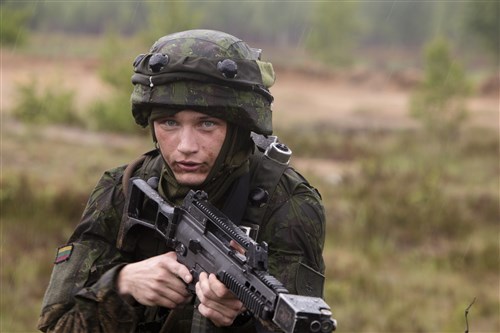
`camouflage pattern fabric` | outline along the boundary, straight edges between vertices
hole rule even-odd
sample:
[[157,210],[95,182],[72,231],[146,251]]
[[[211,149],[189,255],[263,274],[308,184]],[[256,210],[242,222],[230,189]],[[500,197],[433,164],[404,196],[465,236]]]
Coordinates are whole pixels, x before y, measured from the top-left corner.
[[[132,111],[137,123],[144,127],[148,126],[148,118],[153,107],[158,106],[181,109],[191,109],[227,120],[255,132],[268,135],[272,134],[272,114],[270,110],[270,102],[260,95],[248,91],[240,90],[211,83],[202,83],[194,81],[183,81],[152,87],[138,82],[144,82],[144,78],[135,77],[136,83],[131,99],[132,103]],[[224,104],[224,108],[216,107]]]
[[[149,54],[140,54],[134,62],[134,74],[132,78],[134,89],[131,98],[133,116],[139,125],[146,127],[152,107],[159,106],[174,109],[178,108],[198,110],[232,122],[257,133],[268,135],[272,133],[272,116],[271,105],[273,98],[269,91],[275,80],[275,74],[271,63],[260,61],[260,51],[249,47],[246,43],[235,37],[222,32],[210,30],[190,30],[161,37],[152,47]],[[224,61],[231,65],[223,66]]]
[[[67,244],[73,251],[62,260],[57,260],[43,302],[38,328],[45,332],[158,332],[169,310],[143,306],[137,303],[130,304],[116,293],[116,279],[120,270],[124,264],[140,260],[142,256],[137,253],[126,253],[118,250],[116,244],[125,201],[121,183],[125,166],[104,173],[91,195],[81,220]],[[258,241],[266,241],[269,245],[269,268],[271,273],[284,283],[291,293],[316,296],[322,296],[324,265],[322,255],[325,233],[325,217],[319,194],[293,169],[289,168],[283,174],[270,204],[270,208],[262,223]],[[193,307],[187,307],[176,322],[176,326],[171,331],[176,333],[189,332],[256,332],[254,318],[240,326],[217,329],[198,314],[193,317]],[[134,175],[140,175],[139,169]]]
[[178,32],[159,38],[152,46],[150,52],[162,52],[209,57],[215,58],[222,57],[228,57],[240,59],[252,59],[256,60],[260,57],[258,51],[249,47],[246,43],[236,37],[220,31],[197,29],[193,30]]

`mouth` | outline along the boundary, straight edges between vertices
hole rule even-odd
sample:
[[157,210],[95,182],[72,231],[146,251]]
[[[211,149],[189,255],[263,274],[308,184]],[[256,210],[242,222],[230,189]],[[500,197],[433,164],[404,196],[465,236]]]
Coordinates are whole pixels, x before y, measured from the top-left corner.
[[203,163],[199,163],[191,161],[179,161],[175,163],[175,165],[179,171],[186,172],[195,172],[199,170],[201,168],[202,164]]

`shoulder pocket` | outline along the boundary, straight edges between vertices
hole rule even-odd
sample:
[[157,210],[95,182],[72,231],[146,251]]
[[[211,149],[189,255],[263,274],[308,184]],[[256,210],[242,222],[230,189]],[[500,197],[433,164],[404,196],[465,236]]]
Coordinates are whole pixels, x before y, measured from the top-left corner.
[[96,247],[93,248],[81,243],[73,243],[65,246],[65,248],[72,247],[69,257],[62,261],[59,255],[61,254],[59,249],[56,259],[56,262],[51,275],[50,281],[43,300],[42,308],[55,304],[70,303],[73,297],[85,284],[88,278],[92,266],[102,253],[102,251]]
[[302,295],[317,297],[323,297],[323,287],[325,278],[324,275],[318,272],[312,268],[302,263],[300,263],[297,270],[296,280],[296,288],[299,294]]

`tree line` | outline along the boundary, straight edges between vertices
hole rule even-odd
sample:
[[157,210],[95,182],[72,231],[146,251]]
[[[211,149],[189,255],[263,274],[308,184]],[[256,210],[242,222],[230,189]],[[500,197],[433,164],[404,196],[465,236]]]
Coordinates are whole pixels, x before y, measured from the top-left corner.
[[143,34],[153,40],[170,32],[198,27],[227,31],[249,41],[288,47],[305,47],[324,61],[344,65],[360,47],[372,46],[402,48],[421,48],[428,41],[438,36],[445,37],[459,50],[464,53],[477,52],[480,47],[487,51],[496,62],[499,54],[499,2],[495,0],[477,1],[331,1],[327,2],[307,1],[296,2],[282,1],[259,2],[245,1],[220,1],[216,2],[190,1],[167,1],[161,2],[139,1],[82,1],[72,2],[18,1],[6,0],[1,3],[2,29],[2,44],[21,43],[23,37],[32,31],[53,33],[58,32],[73,34],[102,34],[111,29],[124,35]]

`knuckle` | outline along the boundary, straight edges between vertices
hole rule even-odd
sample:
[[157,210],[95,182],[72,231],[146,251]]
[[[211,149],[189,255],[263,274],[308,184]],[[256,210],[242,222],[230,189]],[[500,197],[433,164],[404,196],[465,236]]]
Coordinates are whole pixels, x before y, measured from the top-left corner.
[[185,301],[186,303],[187,297],[180,294],[177,294],[174,298],[175,303],[180,304],[184,303]]
[[223,316],[220,321],[223,326],[228,326],[232,324],[234,320],[231,318],[224,316]]
[[144,300],[149,304],[154,304],[156,303],[158,298],[156,294],[153,294],[149,293],[145,295],[144,296]]
[[167,308],[172,309],[176,308],[178,304],[178,303],[172,301],[168,299],[166,299],[164,300],[162,305]]

